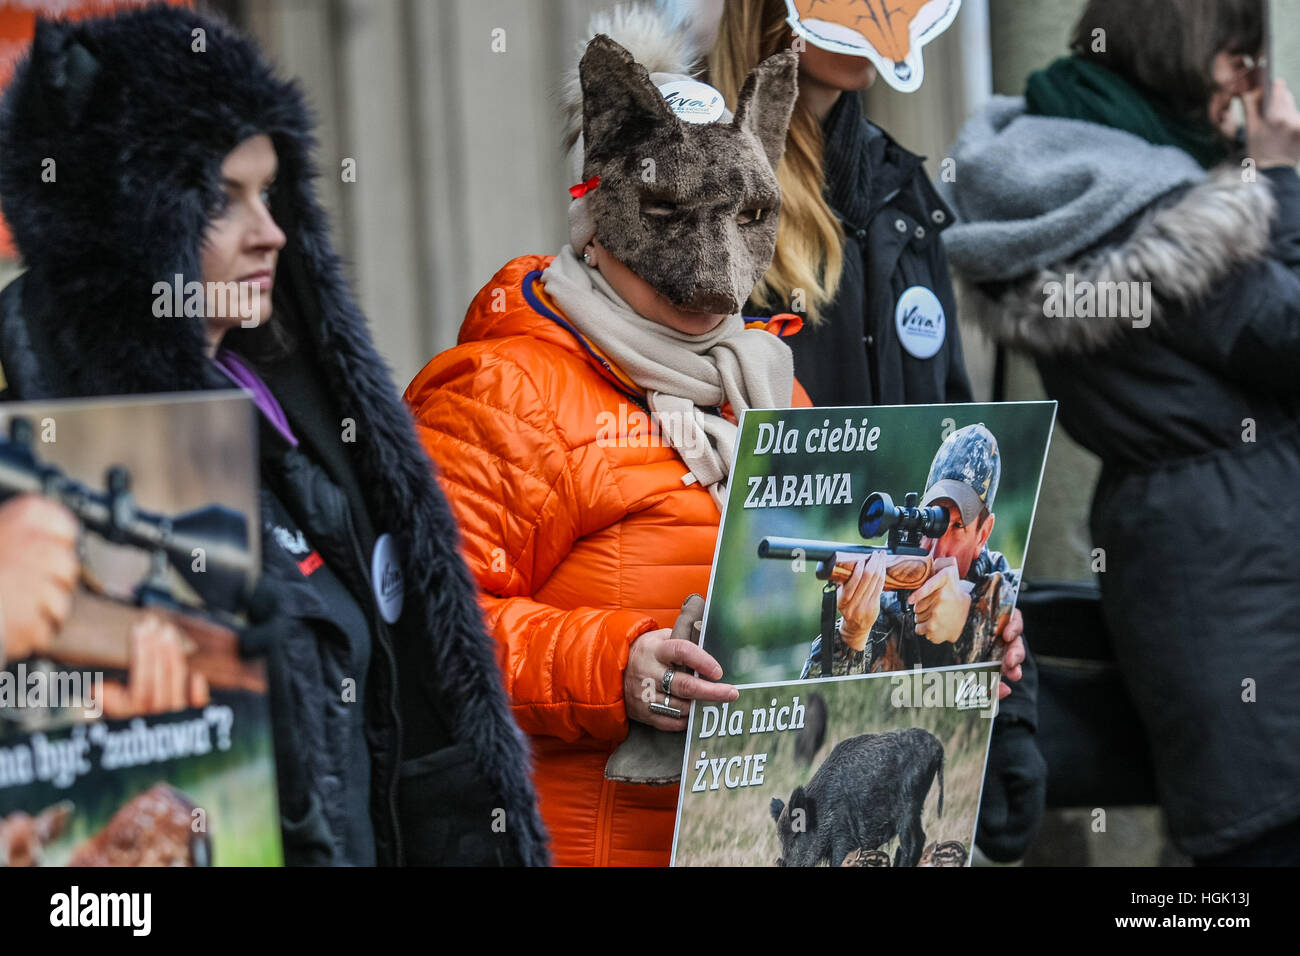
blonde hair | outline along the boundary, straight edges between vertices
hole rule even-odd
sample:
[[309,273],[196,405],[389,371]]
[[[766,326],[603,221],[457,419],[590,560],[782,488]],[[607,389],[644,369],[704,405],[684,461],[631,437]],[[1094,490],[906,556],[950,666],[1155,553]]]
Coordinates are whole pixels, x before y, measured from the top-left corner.
[[[803,290],[804,315],[814,327],[823,321],[822,311],[834,298],[842,275],[844,234],[838,220],[824,198],[824,147],[820,123],[800,99],[795,104],[783,157],[776,172],[783,193],[776,248],[771,265],[752,293],[752,301],[764,308],[774,308],[794,301],[796,290]],[[756,64],[789,44],[794,35],[786,22],[786,0],[728,0],[724,7],[716,42],[708,57],[708,78],[734,111],[741,86]]]

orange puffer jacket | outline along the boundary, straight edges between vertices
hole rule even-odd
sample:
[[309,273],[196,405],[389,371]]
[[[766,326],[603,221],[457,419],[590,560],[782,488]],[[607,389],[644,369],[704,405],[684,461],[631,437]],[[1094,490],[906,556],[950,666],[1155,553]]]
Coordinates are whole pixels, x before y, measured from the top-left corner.
[[[506,687],[518,725],[532,736],[541,811],[552,837],[555,862],[562,865],[667,865],[679,787],[626,785],[604,779],[605,761],[629,731],[622,686],[631,643],[646,631],[671,626],[687,595],[706,592],[720,516],[707,491],[681,481],[688,472],[676,454],[651,433],[636,390],[568,325],[538,280],[552,257],[527,256],[509,262],[472,302],[455,347],[431,360],[404,394],[460,524],[466,560],[481,586],[485,618],[500,647]],[[795,402],[810,404],[797,384]]]

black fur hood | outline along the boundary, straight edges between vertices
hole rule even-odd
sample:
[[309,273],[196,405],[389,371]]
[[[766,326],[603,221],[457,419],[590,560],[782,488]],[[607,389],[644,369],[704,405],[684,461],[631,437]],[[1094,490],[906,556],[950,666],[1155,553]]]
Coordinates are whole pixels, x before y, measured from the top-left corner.
[[201,319],[155,318],[152,309],[154,283],[199,280],[199,247],[209,212],[221,197],[220,166],[226,154],[251,134],[266,133],[273,139],[280,165],[279,222],[292,224],[298,253],[328,275],[324,294],[337,300],[337,312],[359,322],[330,252],[327,223],[313,196],[311,121],[298,88],[276,77],[254,46],[225,25],[184,10],[158,6],[79,23],[38,20],[30,56],[19,64],[0,108],[0,203],[29,272],[23,283],[29,298],[39,299],[39,316],[24,308],[40,365],[5,371],[32,392],[90,394],[189,390],[202,380],[204,361]]
[[[488,785],[497,790],[519,858],[528,863],[546,862],[545,840],[529,774],[528,747],[509,714],[492,642],[482,627],[475,586],[459,555],[459,533],[387,367],[380,358],[331,245],[328,223],[313,191],[313,122],[297,85],[277,77],[253,44],[227,25],[188,10],[157,5],[78,23],[38,20],[31,54],[19,63],[0,107],[0,202],[28,271],[0,295],[0,356],[11,399],[190,391],[213,383],[200,317],[157,318],[153,311],[155,282],[200,281],[200,245],[209,216],[222,194],[219,169],[225,156],[250,135],[269,134],[280,162],[271,213],[289,238],[277,265],[274,314],[292,316],[296,347],[337,406],[336,413],[355,422],[355,441],[344,447],[377,524],[392,532],[405,555],[406,606],[429,639],[398,664],[417,671],[431,698],[442,702]],[[231,333],[255,337],[267,329]]]

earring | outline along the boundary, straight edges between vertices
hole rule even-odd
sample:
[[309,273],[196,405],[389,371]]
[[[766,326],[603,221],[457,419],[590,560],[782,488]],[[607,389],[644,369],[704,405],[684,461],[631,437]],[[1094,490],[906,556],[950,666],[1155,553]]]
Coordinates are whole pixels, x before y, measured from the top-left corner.
[[592,259],[590,253],[584,252],[582,256],[583,261],[586,265],[591,266],[592,264]]

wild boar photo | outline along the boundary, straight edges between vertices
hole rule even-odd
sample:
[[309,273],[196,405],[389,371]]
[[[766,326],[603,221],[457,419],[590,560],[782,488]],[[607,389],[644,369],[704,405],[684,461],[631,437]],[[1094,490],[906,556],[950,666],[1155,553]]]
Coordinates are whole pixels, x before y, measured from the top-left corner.
[[919,728],[876,734],[863,734],[838,743],[806,787],[796,786],[788,805],[774,796],[770,805],[782,846],[781,866],[812,866],[822,862],[838,867],[852,850],[873,850],[897,836],[901,842],[892,862],[894,866],[917,866],[926,838],[922,823],[923,805],[936,777],[938,781],[938,817],[943,815],[943,747],[933,735]]
[[972,847],[993,718],[991,709],[971,706],[964,691],[977,685],[988,699],[997,699],[998,666],[984,665],[975,669],[880,675],[741,687],[736,701],[713,709],[697,705],[687,734],[689,742],[683,769],[673,863],[684,866],[763,866],[902,867],[967,865]]

